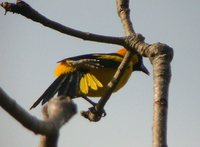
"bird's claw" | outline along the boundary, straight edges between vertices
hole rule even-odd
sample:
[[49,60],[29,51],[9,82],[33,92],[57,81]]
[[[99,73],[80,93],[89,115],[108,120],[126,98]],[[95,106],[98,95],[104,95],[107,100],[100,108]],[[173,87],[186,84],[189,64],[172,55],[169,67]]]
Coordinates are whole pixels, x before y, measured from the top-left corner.
[[81,115],[91,121],[96,122],[100,120],[101,118],[106,116],[107,115],[104,109],[100,111],[98,111],[94,108],[96,107],[91,107],[91,109],[90,107],[88,111],[83,111],[82,110]]

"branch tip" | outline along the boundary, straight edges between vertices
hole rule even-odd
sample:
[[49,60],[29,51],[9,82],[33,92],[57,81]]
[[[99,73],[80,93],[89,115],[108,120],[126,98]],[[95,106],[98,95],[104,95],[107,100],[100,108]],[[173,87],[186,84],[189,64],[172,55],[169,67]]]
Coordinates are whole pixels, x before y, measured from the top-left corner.
[[6,6],[8,5],[8,2],[3,2],[0,4],[2,8],[3,7],[5,10],[4,16],[5,15],[7,14]]
[[17,4],[24,1],[20,0],[17,0],[16,3]]

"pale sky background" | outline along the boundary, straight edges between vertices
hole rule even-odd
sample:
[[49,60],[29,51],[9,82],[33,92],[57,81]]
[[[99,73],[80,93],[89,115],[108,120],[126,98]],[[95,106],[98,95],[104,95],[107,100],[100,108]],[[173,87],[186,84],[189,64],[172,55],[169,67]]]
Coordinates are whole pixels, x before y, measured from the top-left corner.
[[[130,0],[131,16],[135,30],[145,36],[147,42],[151,43],[160,42],[165,43],[174,48],[174,58],[172,62],[172,80],[170,85],[168,123],[168,147],[196,147],[200,146],[200,97],[198,91],[200,87],[200,38],[200,0]],[[62,34],[25,18],[19,15],[10,13],[4,16],[4,10],[0,7],[0,86],[23,107],[27,110],[33,103],[55,79],[53,72],[57,61],[67,57],[88,53],[103,52],[113,52],[122,47],[119,46],[103,44],[81,40],[73,37]],[[152,76],[147,76],[139,72],[135,72],[125,87],[117,93],[112,95],[105,108],[108,115],[98,123],[92,123],[80,116],[79,112],[70,122],[61,129],[59,143],[59,147],[129,147],[133,146],[138,147],[147,147],[151,146],[152,138],[152,117],[153,85]],[[116,12],[115,4],[115,0],[73,0],[69,1],[65,0],[54,1],[34,0],[26,0],[31,6],[49,18],[70,27],[84,31],[106,35],[120,36],[124,35],[122,27]],[[38,145],[40,137],[25,129],[16,121],[2,109],[0,107],[0,147],[34,147]],[[78,111],[85,110],[91,105],[80,99],[76,99],[75,102],[78,106]],[[41,106],[29,112],[35,116],[41,119]],[[152,68],[148,59],[144,59],[147,67],[152,74]]]

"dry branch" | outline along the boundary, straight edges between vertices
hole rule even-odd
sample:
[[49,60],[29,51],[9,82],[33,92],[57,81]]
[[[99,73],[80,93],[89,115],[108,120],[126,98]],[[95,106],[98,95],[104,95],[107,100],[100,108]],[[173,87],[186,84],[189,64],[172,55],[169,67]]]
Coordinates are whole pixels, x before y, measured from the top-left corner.
[[[130,17],[129,0],[116,0],[117,2],[118,13],[124,28],[126,34],[130,36],[130,39],[127,40],[127,43],[130,48],[134,49],[139,53],[144,56],[149,58],[153,66],[154,91],[154,106],[153,127],[153,139],[152,146],[155,147],[167,147],[167,122],[168,102],[168,95],[169,87],[171,76],[171,70],[170,63],[173,57],[173,49],[166,45],[161,43],[157,43],[153,44],[150,45],[144,42],[144,39],[140,39],[136,40],[134,36],[137,36],[132,27],[132,23],[130,19]],[[133,36],[132,40],[131,36]]]
[[[54,99],[51,101],[49,103],[45,108],[45,113],[48,117],[43,121],[40,120],[31,115],[19,105],[11,98],[0,88],[0,106],[12,116],[20,123],[26,128],[32,131],[36,134],[40,134],[46,136],[46,138],[54,136],[55,139],[55,134],[58,135],[59,130],[61,126],[62,126],[71,119],[71,118],[76,112],[76,106],[70,99],[66,98],[60,98]],[[63,100],[58,100],[58,99],[62,99]],[[48,140],[51,141],[53,140]],[[56,141],[55,144],[57,143]]]
[[68,27],[61,24],[57,22],[51,20],[47,18],[38,12],[25,2],[20,0],[17,0],[16,5],[15,3],[11,3],[5,2],[1,3],[1,5],[5,10],[5,15],[8,11],[9,12],[20,14],[25,17],[41,24],[52,29],[68,35],[70,35],[84,40],[95,41],[104,43],[119,44],[119,45],[123,44],[124,40],[124,38],[123,37],[119,37],[107,36],[95,34],[88,32],[84,32]]

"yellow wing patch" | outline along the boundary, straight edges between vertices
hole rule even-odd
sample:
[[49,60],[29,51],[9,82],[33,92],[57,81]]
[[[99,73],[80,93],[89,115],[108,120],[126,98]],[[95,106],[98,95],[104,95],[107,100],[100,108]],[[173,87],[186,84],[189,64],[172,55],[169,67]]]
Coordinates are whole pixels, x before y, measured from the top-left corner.
[[93,75],[91,74],[92,79],[93,79],[97,86],[98,87],[103,87],[102,83]]
[[80,90],[83,94],[87,94],[88,92],[88,88],[89,90],[87,82],[86,75],[85,75],[81,78],[80,83]]
[[61,62],[63,63],[59,63],[56,68],[54,72],[55,76],[57,77],[64,73],[72,72],[76,70],[77,69],[71,66],[65,62]]
[[87,81],[88,85],[88,87],[89,87],[94,90],[97,90],[98,88],[96,84],[91,75],[92,74],[87,73],[86,76]]
[[103,87],[103,86],[99,80],[93,75],[89,73],[86,73],[80,80],[80,89],[81,93],[86,94],[88,94],[89,90],[90,89],[95,90],[99,90],[97,89]]

